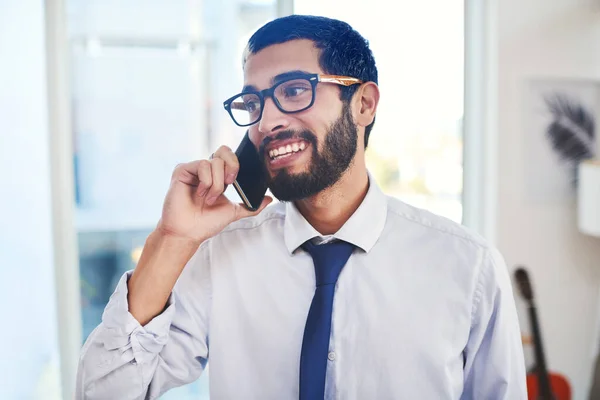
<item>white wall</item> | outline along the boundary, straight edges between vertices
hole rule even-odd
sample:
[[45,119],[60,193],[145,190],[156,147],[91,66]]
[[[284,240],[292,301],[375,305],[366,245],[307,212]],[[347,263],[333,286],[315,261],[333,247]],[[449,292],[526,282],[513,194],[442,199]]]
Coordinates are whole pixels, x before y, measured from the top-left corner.
[[[588,238],[577,232],[575,195],[566,202],[548,198],[547,202],[530,199],[525,178],[529,160],[523,135],[531,134],[524,129],[527,106],[524,101],[528,80],[536,78],[600,79],[600,1],[587,0],[496,0],[496,15],[498,59],[497,136],[497,206],[495,238],[511,270],[517,264],[522,264],[529,268],[533,282],[549,369],[566,374],[573,387],[574,399],[587,399],[594,359],[596,326],[600,310],[598,306],[600,283],[600,239]],[[523,331],[529,331],[527,315],[522,302],[518,301]],[[531,361],[531,351],[527,350],[528,361]],[[553,179],[551,175],[539,179]]]
[[2,305],[0,339],[2,343],[0,399],[55,399],[59,392],[58,361],[51,222],[51,197],[49,181],[49,143],[47,121],[44,38],[44,2],[40,0],[0,1],[0,273],[0,301]]

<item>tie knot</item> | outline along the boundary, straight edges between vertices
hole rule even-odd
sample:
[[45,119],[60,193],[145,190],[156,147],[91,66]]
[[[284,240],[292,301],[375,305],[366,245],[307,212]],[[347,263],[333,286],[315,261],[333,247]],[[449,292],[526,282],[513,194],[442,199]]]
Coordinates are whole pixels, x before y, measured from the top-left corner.
[[324,244],[316,245],[308,241],[304,243],[302,247],[310,254],[313,260],[315,270],[316,286],[335,284],[343,267],[346,263],[353,251],[354,246],[350,243],[340,240]]

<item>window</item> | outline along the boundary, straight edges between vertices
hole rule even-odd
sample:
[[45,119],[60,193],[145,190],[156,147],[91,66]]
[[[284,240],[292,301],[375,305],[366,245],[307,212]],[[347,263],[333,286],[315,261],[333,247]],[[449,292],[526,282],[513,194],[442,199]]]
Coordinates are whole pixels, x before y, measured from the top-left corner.
[[[100,320],[102,312],[120,276],[135,266],[145,239],[157,222],[173,168],[178,162],[207,157],[220,143],[236,147],[245,130],[233,125],[220,103],[242,87],[241,53],[250,35],[283,8],[278,0],[162,0],[134,0],[127,2],[112,0],[69,0],[67,4],[71,78],[76,202],[76,227],[79,248],[82,306],[83,342]],[[400,1],[399,12],[385,12],[391,6],[382,0],[372,0],[367,7],[357,0],[295,0],[294,13],[330,15],[349,22],[370,41],[378,64],[382,97],[367,156],[369,167],[385,191],[410,203],[460,221],[462,216],[463,15],[463,1],[439,0],[423,2]],[[162,399],[208,399],[208,370],[198,382],[167,392]]]
[[[140,0],[126,2],[101,0],[69,0],[68,5],[68,28],[70,48],[76,206],[76,226],[79,250],[82,308],[83,342],[100,322],[103,310],[123,272],[134,269],[146,237],[157,223],[173,169],[178,163],[207,157],[219,143],[235,144],[241,138],[222,109],[221,102],[242,87],[241,54],[249,35],[262,24],[276,16],[276,0],[250,1],[178,1]],[[208,368],[198,382],[167,392],[162,399],[208,399]]]
[[349,23],[369,41],[378,67],[381,96],[376,122],[370,137],[367,153],[369,168],[385,192],[411,204],[428,209],[458,222],[462,220],[463,137],[462,132],[463,104],[464,2],[460,0],[396,1],[392,13],[390,3],[384,0],[361,1],[357,0],[294,0],[294,13],[322,15],[343,20]]

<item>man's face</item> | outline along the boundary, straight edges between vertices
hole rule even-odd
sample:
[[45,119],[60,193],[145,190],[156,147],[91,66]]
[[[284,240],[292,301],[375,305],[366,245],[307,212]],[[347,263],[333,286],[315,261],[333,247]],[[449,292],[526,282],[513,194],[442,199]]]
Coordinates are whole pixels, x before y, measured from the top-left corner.
[[[335,184],[349,167],[357,151],[357,127],[353,120],[349,105],[343,103],[339,96],[339,86],[332,84],[319,84],[316,88],[314,105],[309,109],[293,114],[284,113],[278,109],[271,98],[266,98],[261,120],[249,128],[249,135],[264,161],[264,167],[270,179],[269,187],[274,196],[283,201],[293,201],[309,197]],[[244,85],[260,90],[272,87],[275,76],[293,71],[303,71],[307,73],[323,73],[318,62],[319,52],[310,40],[294,40],[282,44],[272,45],[248,57],[244,67]]]

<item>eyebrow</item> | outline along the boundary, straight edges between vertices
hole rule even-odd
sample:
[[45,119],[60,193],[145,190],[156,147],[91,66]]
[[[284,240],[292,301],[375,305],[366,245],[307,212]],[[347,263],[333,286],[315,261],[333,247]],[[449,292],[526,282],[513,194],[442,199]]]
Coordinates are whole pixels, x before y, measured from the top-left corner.
[[[301,70],[295,70],[291,71],[288,71],[277,75],[271,79],[271,86],[277,83],[288,79],[293,78],[299,77],[307,75],[312,75],[313,73]],[[255,86],[251,85],[245,85],[242,90],[242,92],[253,91],[259,91]]]

